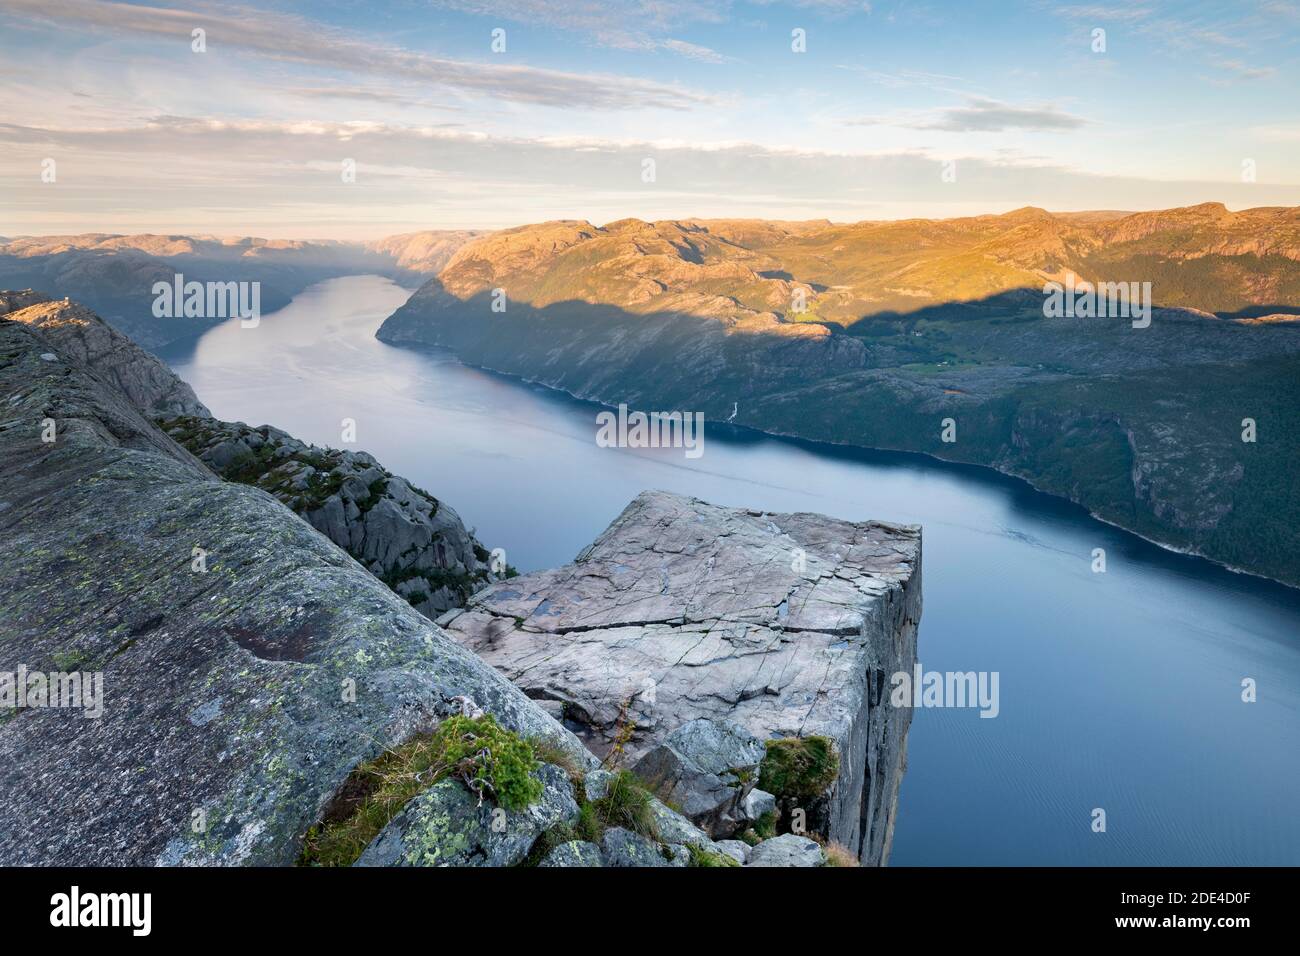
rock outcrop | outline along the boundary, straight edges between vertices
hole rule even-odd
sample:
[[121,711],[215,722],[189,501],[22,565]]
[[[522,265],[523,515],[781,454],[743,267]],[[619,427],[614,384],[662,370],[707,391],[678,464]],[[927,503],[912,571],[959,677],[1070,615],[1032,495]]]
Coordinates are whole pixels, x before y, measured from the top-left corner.
[[0,317],[35,328],[50,346],[108,385],[116,398],[123,398],[168,432],[222,478],[258,487],[273,494],[430,618],[462,604],[476,588],[511,571],[502,565],[499,575],[489,572],[490,555],[465,527],[457,512],[428,493],[386,470],[368,453],[314,447],[270,426],[216,421],[187,384],[163,363],[81,305],[28,290],[0,293]]
[[[628,775],[610,772],[543,708],[408,604],[265,490],[221,479],[150,420],[148,397],[95,369],[95,356],[66,349],[39,324],[0,320],[0,628],[0,865],[272,865],[324,861],[299,854],[361,800],[354,783],[397,752],[414,753],[430,739],[458,742],[467,755],[452,767],[428,768],[351,854],[329,860],[372,866],[504,866],[530,862],[554,866],[674,866],[731,864],[734,859],[689,820],[658,801]],[[496,804],[496,763],[508,755],[530,794],[508,813]],[[703,756],[736,749],[698,728],[673,740],[695,770]]]
[[569,780],[559,768],[546,764],[535,774],[542,784],[541,797],[523,812],[499,815],[500,824],[494,826],[494,805],[480,804],[459,779],[446,778],[412,799],[400,813],[390,821],[357,860],[357,866],[513,866],[523,862],[536,840],[551,827],[576,823],[579,811]]
[[[742,735],[696,721],[731,723],[762,740],[828,737],[838,757],[832,780],[810,799],[799,798],[811,832],[851,848],[865,863],[884,863],[888,854],[911,711],[889,707],[889,674],[912,669],[920,607],[920,529],[879,523],[853,523],[810,514],[775,514],[724,508],[660,491],[642,493],[571,565],[495,583],[440,619],[450,635],[493,665],[558,717],[598,755],[641,769],[715,839],[726,837],[755,781],[754,757]],[[719,799],[730,783],[736,799]],[[790,795],[776,794],[789,812]]]
[[146,415],[209,415],[208,409],[200,402],[190,386],[179,378],[159,359],[139,347],[84,306],[66,299],[55,300],[31,290],[20,292],[0,292],[0,316],[39,329],[44,337],[63,354],[71,357],[120,390]]
[[502,565],[500,576],[489,571],[490,553],[468,532],[456,511],[430,494],[389,472],[367,453],[314,447],[274,427],[222,422],[208,417],[188,416],[163,420],[162,427],[221,477],[268,491],[333,541],[427,616],[434,617],[451,608],[462,606],[473,591],[508,572]]
[[218,478],[150,422],[128,397],[28,324],[0,320],[0,655],[0,672],[101,674],[102,715],[88,719],[85,708],[25,706],[0,713],[0,864],[288,864],[297,858],[302,838],[355,766],[461,707],[456,697],[469,697],[519,735],[547,740],[580,766],[591,762],[577,741],[497,672],[455,642],[268,493]]

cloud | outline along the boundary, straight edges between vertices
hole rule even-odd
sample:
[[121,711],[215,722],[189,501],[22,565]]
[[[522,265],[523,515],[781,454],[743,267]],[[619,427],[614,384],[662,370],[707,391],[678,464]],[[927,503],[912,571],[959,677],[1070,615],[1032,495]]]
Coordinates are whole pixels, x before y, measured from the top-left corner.
[[663,83],[622,76],[573,73],[518,65],[482,63],[445,58],[378,43],[297,17],[228,6],[220,11],[166,9],[135,4],[86,0],[6,0],[0,13],[48,22],[63,30],[72,25],[129,35],[183,38],[188,46],[193,29],[204,28],[209,55],[223,49],[234,49],[274,60],[419,82],[466,93],[537,105],[607,109],[661,108],[679,110],[714,102],[710,96]]
[[707,47],[675,39],[660,42],[659,47],[689,58],[705,62],[716,63],[724,62],[727,58],[718,52]]
[[1073,5],[1056,7],[1056,13],[1069,19],[1095,21],[1134,21],[1144,19],[1153,12],[1148,8],[1135,6]]
[[958,87],[971,87],[972,83],[960,77],[946,74],[915,70],[901,70],[894,72],[883,72],[852,64],[840,64],[837,68],[859,73],[871,82],[892,89],[919,87],[942,91],[951,91]]
[[848,121],[850,125],[884,125],[915,129],[960,132],[998,132],[1013,129],[1036,131],[1061,131],[1079,128],[1087,124],[1086,120],[1050,106],[1032,107],[1020,107],[983,97],[968,97],[965,107],[952,107],[913,114],[901,114],[889,117],[868,117]]
[[[433,126],[413,127],[374,122],[223,120],[160,116],[145,124],[74,130],[0,124],[0,177],[14,185],[0,197],[8,232],[128,231],[273,233],[285,237],[369,237],[433,227],[499,227],[554,218],[583,218],[603,222],[631,215],[649,219],[721,216],[856,219],[975,214],[1035,205],[1058,209],[1161,208],[1215,199],[1241,205],[1292,204],[1300,200],[1300,186],[1183,182],[1095,176],[1009,154],[1006,159],[958,157],[960,190],[942,181],[940,160],[920,151],[857,153],[768,148],[744,142],[701,144],[583,138],[545,140],[498,136]],[[43,184],[38,174],[43,156],[58,158],[59,183]],[[641,180],[642,160],[649,155],[657,161],[657,181],[648,185]],[[357,182],[348,184],[339,176],[344,158],[356,162]]]
[[1232,74],[1233,78],[1239,80],[1251,80],[1264,78],[1273,75],[1277,72],[1275,68],[1270,66],[1252,66],[1237,60],[1220,59],[1213,61],[1213,65],[1220,69]]
[[663,41],[669,31],[698,23],[725,23],[731,6],[730,0],[570,0],[564,3],[553,0],[430,0],[434,5],[488,18],[533,25],[539,24],[566,31],[584,34],[599,44],[619,49],[651,51],[666,45]]
[[387,103],[399,105],[419,105],[426,108],[459,111],[459,107],[427,102],[422,98],[389,90],[366,89],[343,86],[286,87],[277,85],[270,90],[309,100],[335,99]]

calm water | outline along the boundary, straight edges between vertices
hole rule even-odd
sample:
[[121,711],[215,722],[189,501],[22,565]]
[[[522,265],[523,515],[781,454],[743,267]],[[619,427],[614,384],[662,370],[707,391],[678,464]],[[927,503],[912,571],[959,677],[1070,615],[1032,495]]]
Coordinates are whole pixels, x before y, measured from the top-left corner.
[[[914,715],[892,864],[1299,864],[1300,854],[1300,593],[1172,554],[1090,518],[1081,510],[989,472],[897,454],[848,451],[708,426],[704,456],[692,462],[679,451],[603,449],[594,444],[596,406],[461,366],[452,357],[397,350],[376,341],[372,333],[409,293],[377,277],[349,277],[314,286],[252,331],[229,322],[168,359],[219,418],[271,423],[309,441],[339,446],[341,419],[356,419],[359,447],[451,504],[488,547],[505,547],[511,563],[525,571],[568,562],[643,488],[664,488],[723,504],[917,523],[924,525],[924,604],[919,656],[926,670],[1000,671],[1001,714],[981,720],[974,710],[918,710]],[[1258,680],[1259,702],[1242,704],[1239,684],[1246,675]],[[1089,555],[1096,546],[1107,550],[1108,573],[1092,574]],[[1107,833],[1092,833],[1089,814],[1097,806],[1107,810]]]

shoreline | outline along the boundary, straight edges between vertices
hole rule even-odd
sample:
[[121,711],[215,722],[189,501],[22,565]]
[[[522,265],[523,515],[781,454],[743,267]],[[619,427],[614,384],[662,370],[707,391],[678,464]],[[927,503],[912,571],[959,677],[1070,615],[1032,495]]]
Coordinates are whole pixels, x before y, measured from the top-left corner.
[[[819,439],[732,422],[705,418],[707,424],[747,431],[761,436],[834,449],[913,456],[949,467],[976,469],[1022,483],[1034,492],[1079,508],[1091,518],[1172,554],[1204,561],[1223,570],[1285,588],[1293,592],[1300,592],[1300,585],[1274,578],[1262,573],[1230,564],[1192,548],[1185,548],[1158,540],[1099,515],[1078,500],[1040,488],[1029,478],[1021,474],[1005,470],[995,465],[945,459],[929,453],[912,450],[860,445],[848,442]],[[390,346],[417,350],[439,350],[465,367],[493,374],[514,382],[543,388],[569,398],[599,406],[603,409],[616,411],[617,407],[597,398],[573,392],[565,388],[519,374],[464,361],[451,347],[417,342],[389,341],[379,338],[377,328],[374,337]]]

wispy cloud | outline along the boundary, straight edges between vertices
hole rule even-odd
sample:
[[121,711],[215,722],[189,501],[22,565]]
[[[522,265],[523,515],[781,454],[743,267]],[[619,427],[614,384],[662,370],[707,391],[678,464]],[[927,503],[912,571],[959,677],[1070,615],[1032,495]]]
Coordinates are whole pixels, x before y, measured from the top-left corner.
[[960,88],[968,89],[973,85],[964,78],[947,74],[908,69],[891,72],[882,71],[852,64],[838,64],[839,69],[855,72],[871,82],[890,89],[917,87],[947,92]]
[[984,97],[968,97],[966,106],[876,117],[865,117],[848,121],[850,125],[876,125],[901,127],[914,129],[959,132],[997,132],[1016,129],[1034,131],[1063,131],[1077,129],[1087,124],[1087,120],[1048,105],[1033,107],[1016,106]]
[[1151,15],[1152,10],[1146,7],[1138,6],[1102,5],[1066,5],[1055,8],[1058,14],[1070,19],[1098,22],[1117,21],[1134,21],[1141,20]]
[[619,49],[649,51],[660,48],[673,49],[664,42],[671,31],[691,24],[724,22],[731,6],[730,0],[574,0],[567,2],[552,0],[429,0],[435,6],[509,22],[538,24],[584,35],[597,43]]
[[74,26],[121,34],[189,38],[194,28],[204,28],[209,49],[234,49],[270,59],[425,83],[462,92],[539,105],[607,109],[661,108],[679,110],[714,101],[710,96],[671,85],[637,78],[600,74],[581,74],[509,64],[480,63],[435,56],[376,42],[292,16],[236,8],[181,10],[93,0],[6,0],[0,13],[45,21],[62,28]]
[[1218,59],[1213,61],[1214,66],[1231,74],[1234,79],[1243,81],[1259,79],[1274,75],[1278,71],[1272,66],[1253,66],[1237,60],[1227,59]]
[[[148,124],[81,131],[0,125],[0,176],[31,185],[6,191],[0,202],[10,233],[112,229],[214,232],[273,231],[280,235],[376,236],[412,228],[503,226],[550,218],[681,218],[712,216],[861,219],[990,212],[1031,204],[1054,208],[1157,208],[1217,198],[1238,205],[1294,203],[1300,196],[1300,187],[1099,177],[1010,153],[1003,159],[960,158],[960,190],[942,182],[938,157],[915,149],[875,153],[772,149],[749,143],[674,143],[573,137],[549,140],[494,136],[453,129],[371,123],[228,121],[159,116]],[[60,184],[42,184],[36,174],[42,155],[59,157]],[[650,187],[641,180],[642,160],[649,155],[657,159],[657,182]],[[356,162],[357,183],[349,185],[339,175],[344,158]]]
[[658,44],[662,48],[686,57],[704,62],[717,63],[725,62],[727,58],[718,52],[708,47],[676,39],[668,39]]

